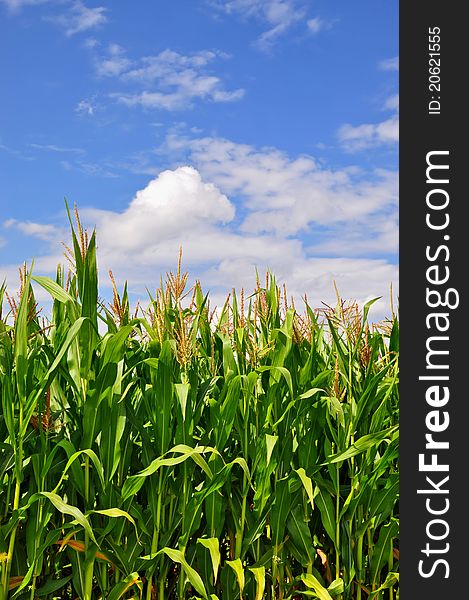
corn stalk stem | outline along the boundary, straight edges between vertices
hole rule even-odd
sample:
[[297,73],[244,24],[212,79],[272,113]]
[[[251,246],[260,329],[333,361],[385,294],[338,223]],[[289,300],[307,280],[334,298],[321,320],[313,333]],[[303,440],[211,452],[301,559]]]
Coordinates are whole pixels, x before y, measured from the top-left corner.
[[[151,550],[151,554],[157,553],[158,549],[160,527],[162,504],[163,473],[160,469],[159,473],[157,497],[157,506],[155,522],[152,539]],[[147,600],[151,600],[152,595],[153,577],[153,572],[148,578],[147,594],[146,596]],[[161,591],[162,586],[162,582],[164,591],[164,581],[160,580],[160,586],[159,599],[164,600],[164,597]]]
[[[19,412],[19,432],[18,439],[17,462],[15,470],[15,489],[13,503],[13,513],[18,510],[20,501],[21,489],[21,479],[23,468],[23,436],[22,432],[23,424],[23,405],[20,401]],[[10,536],[7,557],[3,572],[2,591],[4,595],[2,600],[6,600],[8,597],[9,582],[17,531],[18,525],[18,520],[12,530]]]
[[339,463],[336,463],[336,477],[337,481],[336,498],[336,536],[335,544],[336,548],[336,560],[335,569],[336,579],[340,578],[340,523],[339,519],[340,509],[340,492],[339,469]]

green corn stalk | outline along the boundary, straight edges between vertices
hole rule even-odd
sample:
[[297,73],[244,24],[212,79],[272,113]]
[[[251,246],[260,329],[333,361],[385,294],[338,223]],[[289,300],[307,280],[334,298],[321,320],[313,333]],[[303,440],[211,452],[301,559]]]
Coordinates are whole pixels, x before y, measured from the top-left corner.
[[[361,600],[365,588],[376,597],[397,597],[398,502],[398,319],[373,327],[366,319],[370,304],[362,311],[339,300],[324,319],[306,304],[304,312],[295,309],[270,273],[251,296],[233,292],[216,318],[199,283],[187,292],[187,275],[181,272],[181,255],[176,273],[169,273],[146,307],[132,315],[128,286],[119,289],[112,274],[113,300],[108,306],[99,300],[95,232],[88,236],[75,213],[70,252],[73,272],[59,268],[55,280],[38,275],[31,279],[23,270],[23,289],[18,306],[0,285],[0,486],[0,598],[106,597],[181,600],[198,597],[213,600],[220,597],[286,600],[302,593],[341,600]],[[32,285],[45,289],[54,301],[50,317],[44,323],[35,308]]]

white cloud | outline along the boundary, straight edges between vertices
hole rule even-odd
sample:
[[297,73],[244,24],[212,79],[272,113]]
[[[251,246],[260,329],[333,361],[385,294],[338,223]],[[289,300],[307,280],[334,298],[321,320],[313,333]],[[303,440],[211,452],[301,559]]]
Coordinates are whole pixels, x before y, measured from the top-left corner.
[[344,149],[349,152],[357,152],[365,149],[382,145],[389,145],[396,144],[399,140],[399,94],[393,94],[386,99],[383,106],[383,110],[395,112],[389,118],[377,123],[368,123],[356,125],[346,124],[340,127],[337,134],[339,141]]
[[398,111],[399,109],[399,94],[395,94],[387,98],[384,105],[384,109],[387,110]]
[[83,46],[87,49],[89,49],[91,50],[95,48],[99,47],[100,43],[97,39],[93,38],[88,38],[83,42]]
[[398,71],[399,69],[399,57],[393,57],[388,59],[382,60],[379,64],[380,69],[384,70],[385,71]]
[[348,222],[336,224],[325,240],[312,245],[307,248],[308,253],[312,255],[352,257],[369,256],[397,255],[398,249],[398,216],[397,211],[389,211],[370,215]]
[[26,6],[31,6],[43,4],[50,2],[52,0],[0,0],[0,2],[6,6],[10,11],[15,12],[21,9]]
[[125,57],[125,50],[119,44],[110,44],[107,49],[107,55],[96,61],[96,68],[98,75],[114,77],[119,75],[128,69],[131,65],[132,61]]
[[[338,131],[338,139],[344,149],[349,152],[357,152],[366,149],[383,145],[391,145],[396,144],[399,140],[399,96],[397,93],[388,97],[385,101],[383,106],[383,110],[394,112],[388,119],[375,123],[365,123],[357,125],[347,124],[342,125]],[[386,71],[399,71],[399,57],[393,57],[379,62],[379,69]]]
[[6,145],[2,143],[0,143],[0,150],[1,150],[14,157],[20,160],[32,161],[37,159],[33,156],[31,156],[19,150]]
[[316,34],[323,29],[325,25],[324,21],[320,18],[317,17],[310,19],[307,21],[307,25],[308,29],[312,34]]
[[84,99],[79,102],[75,108],[75,112],[80,116],[94,116],[96,110],[95,97],[90,99]]
[[83,215],[87,220],[96,222],[100,231],[101,244],[119,253],[125,254],[137,248],[141,249],[146,248],[151,253],[154,246],[159,244],[159,240],[175,238],[188,232],[207,232],[213,224],[230,222],[234,216],[234,208],[227,198],[212,184],[203,182],[198,172],[193,168],[185,166],[174,170],[163,171],[142,190],[138,191],[126,210],[122,213],[90,209],[83,211]]
[[129,69],[124,76],[124,80],[142,82],[148,84],[162,79],[174,73],[184,73],[185,69],[192,70],[201,69],[217,58],[225,58],[229,57],[225,53],[206,50],[199,51],[190,55],[183,55],[170,49],[167,49],[156,55],[142,57],[138,62],[133,69]]
[[58,228],[53,225],[48,224],[44,224],[28,221],[18,221],[14,219],[9,219],[3,223],[3,227],[7,229],[12,228],[16,228],[24,234],[28,236],[36,237],[43,240],[50,241],[56,239],[60,231]]
[[173,133],[168,138],[161,152],[189,151],[191,160],[208,180],[213,181],[226,194],[242,198],[247,212],[240,226],[243,232],[255,234],[270,233],[280,236],[298,235],[315,227],[335,227],[341,223],[360,223],[362,227],[373,227],[373,220],[382,213],[397,214],[397,173],[381,170],[364,173],[354,168],[335,170],[324,168],[311,156],[291,157],[275,148],[257,148],[220,138],[189,139]]
[[[119,279],[128,279],[131,293],[146,297],[145,289],[157,286],[161,275],[174,267],[180,243],[184,251],[184,267],[190,270],[192,280],[200,278],[205,289],[211,289],[213,302],[220,305],[226,292],[233,287],[250,291],[254,288],[256,267],[262,273],[269,268],[298,300],[306,292],[313,306],[320,306],[321,302],[334,303],[334,280],[342,296],[364,302],[375,296],[387,297],[390,284],[397,286],[397,266],[388,261],[388,255],[395,254],[397,241],[397,174],[383,171],[364,173],[354,167],[340,170],[325,169],[310,156],[291,157],[275,148],[257,148],[217,138],[188,138],[172,135],[160,152],[184,155],[193,166],[182,166],[160,172],[130,200],[126,208],[120,212],[89,207],[80,209],[82,221],[88,228],[97,227],[99,269],[103,274],[111,267]],[[42,230],[35,224],[13,222],[26,235],[52,234],[47,225]],[[390,314],[382,303],[373,314]],[[55,249],[48,262],[44,259],[43,264],[52,264]],[[302,240],[302,230],[310,234]],[[110,285],[103,276],[102,285]]]
[[68,147],[64,147],[58,146],[54,144],[42,144],[32,143],[28,145],[35,149],[48,151],[60,153],[67,153],[82,154],[86,152],[81,148]]
[[212,0],[211,5],[217,9],[229,15],[234,14],[242,18],[255,18],[268,24],[270,28],[261,34],[257,41],[258,46],[263,50],[269,50],[279,37],[283,34],[295,24],[303,20],[306,14],[304,3],[297,0]]
[[203,50],[186,56],[169,49],[156,55],[143,57],[138,60],[131,60],[125,56],[124,49],[114,44],[109,47],[105,56],[99,57],[96,61],[96,71],[101,76],[114,77],[131,89],[127,91],[113,92],[110,96],[118,102],[130,107],[139,106],[150,109],[176,110],[189,107],[195,99],[203,99],[215,102],[231,102],[239,100],[244,96],[244,90],[240,88],[232,90],[226,90],[220,78],[214,75],[207,69],[208,65],[216,59],[224,59],[228,57],[224,52]]
[[205,182],[198,170],[191,167],[181,167],[164,171],[137,193],[127,209],[120,213],[93,209],[81,210],[83,220],[98,227],[99,258],[101,271],[111,268],[130,280],[134,290],[142,292],[147,285],[157,285],[160,273],[172,268],[181,242],[184,250],[184,262],[193,275],[200,276],[205,286],[213,289],[221,301],[221,294],[233,287],[253,288],[256,266],[261,273],[269,267],[282,281],[287,281],[291,293],[298,298],[305,292],[319,305],[321,300],[332,302],[334,297],[333,280],[337,281],[340,291],[348,297],[356,298],[363,302],[373,296],[385,294],[391,281],[396,281],[397,267],[383,259],[365,258],[349,258],[333,251],[332,256],[313,257],[298,240],[274,233],[254,233],[243,230],[236,223],[235,206],[217,186]]
[[110,169],[106,166],[96,163],[88,162],[81,160],[75,160],[72,164],[72,162],[65,160],[61,160],[60,164],[64,170],[69,171],[78,171],[88,176],[96,177],[111,178],[118,178],[119,176],[117,173]]
[[348,151],[353,152],[384,144],[394,144],[398,142],[399,138],[399,119],[397,114],[381,122],[373,124],[371,123],[355,126],[348,124],[344,125],[340,128],[338,133],[339,139],[343,147]]
[[66,12],[60,15],[48,17],[47,20],[53,22],[61,27],[67,37],[69,37],[79,33],[100,27],[107,22],[107,18],[105,14],[107,10],[105,7],[96,7],[92,8],[88,7],[80,0],[74,0]]

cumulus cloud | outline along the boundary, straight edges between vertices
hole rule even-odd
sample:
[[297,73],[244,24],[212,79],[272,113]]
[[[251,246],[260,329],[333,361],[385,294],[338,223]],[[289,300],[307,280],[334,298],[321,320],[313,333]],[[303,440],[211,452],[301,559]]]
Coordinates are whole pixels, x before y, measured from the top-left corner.
[[159,273],[173,267],[180,243],[184,247],[185,264],[210,287],[221,301],[222,295],[233,286],[249,288],[253,286],[256,266],[259,270],[270,269],[283,281],[287,281],[291,292],[298,298],[306,291],[318,304],[322,300],[333,301],[333,279],[344,294],[365,301],[371,296],[386,292],[390,282],[396,279],[397,268],[383,259],[363,258],[349,258],[339,252],[331,252],[331,256],[314,256],[297,240],[274,232],[252,233],[237,226],[235,206],[216,184],[206,182],[195,168],[186,166],[162,172],[134,197],[126,210],[120,213],[90,209],[80,211],[84,220],[97,226],[99,241],[101,270],[111,267],[128,277],[136,288],[142,291],[150,281],[157,285]]
[[161,241],[182,236],[188,232],[202,237],[207,234],[212,226],[231,221],[234,216],[234,207],[227,198],[212,184],[203,182],[199,174],[194,168],[185,166],[172,171],[168,170],[162,172],[143,189],[138,191],[126,210],[121,213],[91,209],[83,210],[83,217],[97,224],[100,232],[100,239],[103,246],[121,254],[125,254],[130,251],[145,249],[142,260],[151,255]]
[[168,137],[163,152],[186,151],[205,177],[220,187],[227,195],[241,197],[247,212],[240,225],[242,231],[253,234],[271,233],[280,236],[293,236],[309,230],[313,227],[336,227],[340,224],[353,224],[374,229],[374,221],[382,214],[397,214],[398,193],[397,188],[397,173],[378,169],[371,173],[354,168],[335,170],[324,168],[311,156],[291,157],[275,148],[258,148],[245,144],[238,144],[226,139],[209,137],[193,139],[173,134]]
[[[322,301],[334,303],[334,280],[343,296],[364,302],[375,296],[387,296],[391,282],[397,283],[397,265],[388,257],[397,255],[397,178],[395,173],[380,171],[365,173],[353,167],[340,170],[325,169],[311,156],[291,157],[275,148],[258,148],[218,138],[186,138],[172,135],[161,150],[175,156],[185,154],[184,162],[194,166],[180,166],[160,172],[130,199],[126,208],[120,212],[87,207],[80,210],[82,220],[88,228],[97,227],[100,273],[112,268],[117,278],[128,279],[131,292],[145,298],[146,290],[158,285],[160,276],[174,267],[180,243],[184,251],[184,263],[193,278],[200,278],[205,289],[211,289],[215,303],[221,303],[225,293],[233,287],[253,290],[256,267],[261,274],[268,268],[289,287],[289,292],[298,299],[306,292],[313,305],[319,306]],[[51,235],[48,225],[41,231],[36,224],[15,222],[14,226],[27,235]],[[383,304],[375,309],[382,316],[387,310]]]

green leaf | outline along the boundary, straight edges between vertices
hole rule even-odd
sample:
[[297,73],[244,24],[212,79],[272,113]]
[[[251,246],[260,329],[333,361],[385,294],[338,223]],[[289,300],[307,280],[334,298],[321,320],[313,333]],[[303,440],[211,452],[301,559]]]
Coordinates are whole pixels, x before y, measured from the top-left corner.
[[[29,307],[30,285],[30,274],[28,273],[22,289],[21,297],[15,321],[14,348],[14,358],[16,366],[16,379],[18,392],[20,403],[24,404],[26,397],[26,381],[28,366],[28,317]],[[24,433],[20,432],[21,436]]]
[[293,388],[291,374],[287,368],[280,366],[261,366],[263,367],[258,367],[257,371],[260,372],[271,371],[280,373],[284,378],[288,386],[289,391],[292,399],[294,395],[293,392]]
[[126,577],[113,588],[107,597],[107,600],[119,600],[126,594],[129,589],[135,585],[142,591],[143,585],[139,575],[137,572],[133,572]]
[[314,501],[313,486],[311,478],[307,476],[305,470],[302,468],[294,470],[300,478],[304,488],[308,496],[312,508],[314,511]]
[[365,435],[357,440],[346,450],[340,453],[333,455],[331,455],[327,461],[322,464],[324,465],[339,462],[341,462],[368,450],[369,449],[378,445],[384,440],[392,436],[393,433],[397,431],[399,425],[396,425],[380,432]]
[[256,593],[255,600],[262,600],[264,596],[265,584],[265,566],[259,567],[249,567],[249,569],[254,575],[256,583]]
[[315,557],[314,547],[311,537],[311,533],[307,521],[305,521],[302,506],[298,504],[291,512],[287,522],[287,528],[291,536],[291,539],[302,560],[301,561],[302,566],[306,567],[313,564]]
[[238,558],[233,560],[227,560],[226,563],[232,568],[236,575],[240,591],[241,598],[244,589],[245,583],[245,578],[244,571],[241,560]]
[[196,591],[205,599],[207,598],[207,593],[204,586],[203,582],[200,576],[195,569],[192,568],[187,562],[182,552],[178,550],[165,547],[156,554],[165,553],[169,558],[175,562],[179,563],[182,567],[187,576],[189,581]]
[[113,518],[123,517],[133,524],[138,542],[138,532],[137,525],[135,521],[132,516],[128,514],[128,512],[118,508],[112,508],[110,509],[94,510],[89,512],[97,514],[101,514],[108,517]]
[[219,542],[217,538],[198,538],[196,543],[199,543],[209,550],[211,558],[214,578],[214,583],[216,583],[221,559],[219,548]]
[[175,389],[178,400],[181,408],[183,419],[185,422],[186,412],[186,408],[187,400],[189,389],[189,384],[185,383],[175,383]]
[[49,499],[56,509],[60,511],[61,513],[71,515],[74,519],[74,520],[82,526],[88,534],[91,540],[97,545],[98,545],[96,540],[92,529],[86,517],[77,507],[67,504],[61,497],[54,493],[48,492],[40,492],[40,495],[42,495]]
[[336,544],[336,534],[335,511],[331,496],[323,484],[318,484],[316,487],[315,494],[316,504],[320,510],[323,526],[332,541]]
[[315,593],[320,600],[333,600],[327,589],[323,586],[321,584],[317,578],[312,574],[305,574],[301,575],[301,579],[308,588],[313,589]]
[[215,432],[216,446],[218,450],[223,451],[230,434],[233,427],[235,414],[238,407],[239,400],[241,393],[241,376],[236,374],[228,383],[228,388],[226,396],[220,408],[220,414]]
[[305,392],[298,397],[301,399],[305,399],[309,398],[313,396],[319,392],[325,392],[325,390],[321,388],[311,388],[311,389],[306,392]]
[[102,365],[105,366],[109,363],[116,363],[120,361],[122,357],[122,349],[125,342],[131,332],[134,328],[133,325],[127,325],[120,328],[118,332],[114,334],[106,336],[104,346],[102,357]]
[[399,476],[396,474],[395,476],[391,476],[391,484],[378,492],[373,493],[369,514],[369,518],[378,517],[375,526],[378,527],[380,523],[384,521],[392,512],[394,507],[398,500],[399,489],[400,485],[399,480]]
[[36,590],[35,595],[40,597],[49,595],[61,589],[72,579],[73,575],[68,576],[57,580],[55,579],[50,579],[43,584],[40,588]]
[[[214,448],[206,447],[199,447],[193,448],[183,445],[178,445],[167,452],[181,452],[181,455],[173,458],[165,458],[161,457],[156,459],[145,469],[136,475],[128,477],[122,488],[122,500],[124,501],[138,492],[142,486],[147,477],[155,473],[161,466],[174,466],[183,462],[189,458],[193,458],[197,455],[203,454],[208,452],[213,453],[218,453]],[[210,470],[207,464],[206,468],[210,474]],[[200,462],[200,456],[197,460]]]
[[339,578],[337,579],[336,579],[331,583],[327,589],[328,589],[329,594],[333,597],[335,597],[341,594],[343,594],[344,590],[344,583],[343,579]]
[[267,467],[269,465],[273,450],[278,440],[278,436],[266,434],[266,444],[267,454],[266,463]]
[[399,573],[393,572],[389,572],[386,578],[384,583],[377,589],[370,593],[369,600],[373,600],[373,598],[383,590],[393,588],[396,583],[399,583]]
[[285,478],[278,480],[275,489],[275,498],[271,513],[271,519],[270,523],[272,531],[272,539],[275,549],[279,546],[283,540],[287,518],[291,508],[291,500],[289,492],[289,481],[287,476]]
[[75,304],[75,300],[66,290],[53,280],[51,278],[43,276],[34,276],[31,278],[40,285],[56,300],[65,304],[69,302]]
[[398,535],[399,527],[397,519],[392,519],[390,522],[382,526],[379,532],[378,540],[373,549],[373,553],[371,561],[371,574],[372,582],[374,585],[378,583],[379,578],[382,568],[387,564],[389,556],[392,550],[392,540]]
[[99,459],[94,451],[89,449],[81,450],[76,452],[70,456],[64,469],[62,475],[53,491],[54,495],[55,494],[66,476],[67,472],[77,458],[83,454],[84,454],[90,458],[94,465],[98,474],[102,488],[104,488],[104,475],[103,468]]

